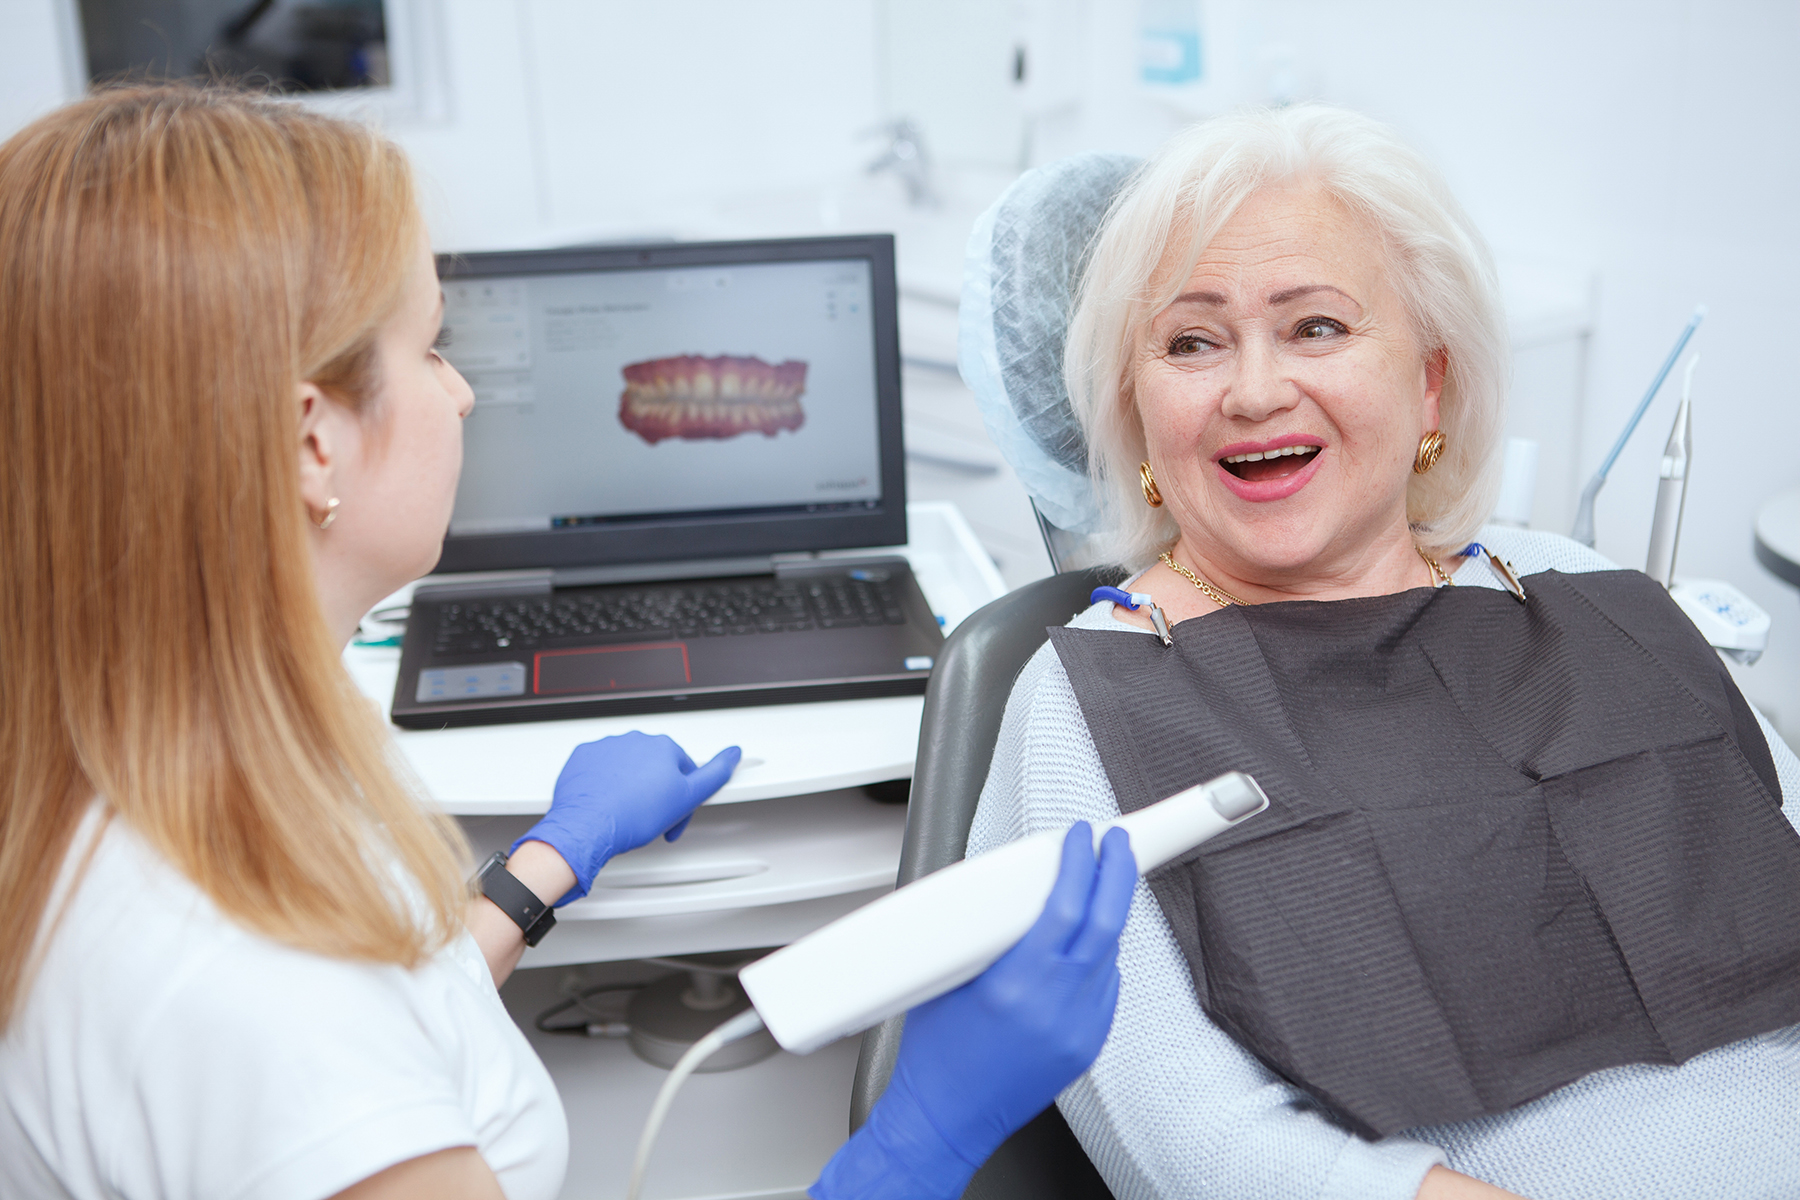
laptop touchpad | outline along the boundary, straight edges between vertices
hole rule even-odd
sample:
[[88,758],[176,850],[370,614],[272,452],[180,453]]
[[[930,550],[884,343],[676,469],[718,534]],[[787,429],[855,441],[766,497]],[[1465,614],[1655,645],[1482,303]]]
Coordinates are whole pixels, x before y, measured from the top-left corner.
[[685,644],[678,642],[655,643],[538,652],[534,665],[534,692],[538,695],[656,689],[681,686],[692,682]]

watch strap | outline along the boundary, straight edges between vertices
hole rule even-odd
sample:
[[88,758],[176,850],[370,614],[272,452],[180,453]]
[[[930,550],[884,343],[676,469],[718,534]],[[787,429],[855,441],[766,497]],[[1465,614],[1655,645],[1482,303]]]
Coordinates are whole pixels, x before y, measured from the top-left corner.
[[481,892],[521,928],[527,947],[535,947],[556,923],[553,906],[540,898],[506,868],[508,857],[504,852],[496,852],[484,865],[476,879]]

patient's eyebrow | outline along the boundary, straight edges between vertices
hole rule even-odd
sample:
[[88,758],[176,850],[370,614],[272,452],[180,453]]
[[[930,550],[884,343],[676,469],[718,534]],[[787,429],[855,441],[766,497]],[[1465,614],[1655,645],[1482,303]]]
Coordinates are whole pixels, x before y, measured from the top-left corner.
[[1360,313],[1362,305],[1347,293],[1332,285],[1314,284],[1285,289],[1270,295],[1268,302],[1273,306],[1279,306],[1308,295],[1323,292],[1333,292],[1356,307]]
[[[1272,306],[1280,306],[1305,296],[1321,292],[1335,293],[1362,311],[1362,305],[1342,289],[1326,284],[1310,284],[1284,289],[1269,296],[1268,303]],[[1182,304],[1196,304],[1222,308],[1229,302],[1223,293],[1212,291],[1194,291],[1178,295],[1171,303],[1170,307]]]

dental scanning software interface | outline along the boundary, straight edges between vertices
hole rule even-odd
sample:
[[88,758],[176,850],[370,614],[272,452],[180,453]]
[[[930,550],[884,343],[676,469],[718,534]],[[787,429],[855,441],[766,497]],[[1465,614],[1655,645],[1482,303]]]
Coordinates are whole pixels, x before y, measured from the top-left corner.
[[465,429],[465,461],[451,526],[452,535],[541,531],[696,512],[802,512],[879,506],[880,477],[870,268],[865,261],[853,259],[446,280],[447,359],[468,379],[476,399]]

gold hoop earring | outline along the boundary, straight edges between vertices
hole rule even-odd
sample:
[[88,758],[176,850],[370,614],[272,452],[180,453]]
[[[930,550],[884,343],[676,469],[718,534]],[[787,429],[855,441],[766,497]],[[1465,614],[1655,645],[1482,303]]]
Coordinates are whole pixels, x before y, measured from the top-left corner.
[[1422,437],[1417,450],[1413,470],[1415,474],[1423,475],[1429,472],[1440,459],[1446,444],[1445,434],[1435,429]]
[[334,521],[341,501],[336,497],[331,497],[328,502],[323,516],[314,520],[315,526],[321,530],[328,529]]
[[1149,462],[1147,460],[1140,463],[1140,484],[1144,498],[1148,506],[1152,508],[1158,508],[1162,506],[1164,501],[1157,487]]

